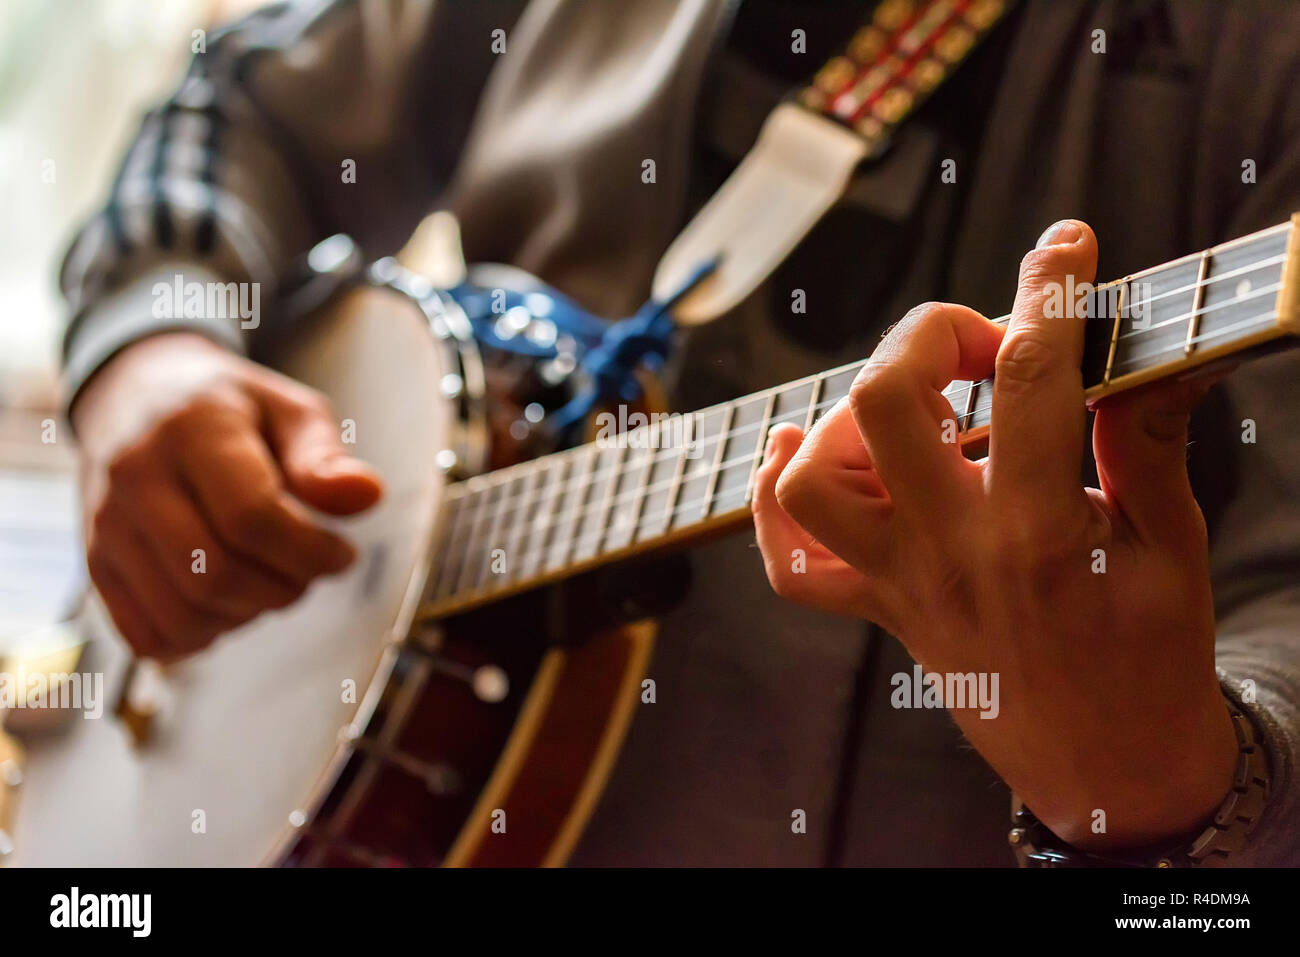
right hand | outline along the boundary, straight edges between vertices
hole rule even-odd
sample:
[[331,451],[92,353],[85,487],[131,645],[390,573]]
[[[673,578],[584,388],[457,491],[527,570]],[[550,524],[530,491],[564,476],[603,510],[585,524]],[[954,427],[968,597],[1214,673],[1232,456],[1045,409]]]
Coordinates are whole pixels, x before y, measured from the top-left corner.
[[80,443],[83,516],[89,574],[121,633],[139,656],[171,660],[199,651],[219,636],[267,610],[291,605],[316,577],[340,572],[355,560],[355,550],[342,538],[319,526],[303,503],[337,516],[366,510],[382,496],[382,481],[370,467],[346,453],[329,403],[320,393],[226,350],[196,333],[177,332],[157,334],[126,347],[96,372],[78,396],[70,414]]

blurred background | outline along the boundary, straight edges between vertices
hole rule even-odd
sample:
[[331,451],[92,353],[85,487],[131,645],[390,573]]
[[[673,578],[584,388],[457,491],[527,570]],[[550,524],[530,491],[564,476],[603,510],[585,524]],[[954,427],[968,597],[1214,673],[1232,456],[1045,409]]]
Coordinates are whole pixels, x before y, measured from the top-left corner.
[[0,652],[23,636],[65,616],[75,602],[84,582],[71,434],[61,417],[57,375],[60,337],[66,319],[56,279],[62,255],[80,224],[104,199],[118,163],[144,112],[171,92],[189,61],[193,30],[209,28],[258,6],[257,0],[0,0],[0,517]]

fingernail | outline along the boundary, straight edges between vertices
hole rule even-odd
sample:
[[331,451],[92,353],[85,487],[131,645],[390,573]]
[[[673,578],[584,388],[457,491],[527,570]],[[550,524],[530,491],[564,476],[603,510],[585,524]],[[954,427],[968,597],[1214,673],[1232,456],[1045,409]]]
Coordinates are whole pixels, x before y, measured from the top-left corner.
[[1079,225],[1072,221],[1066,220],[1055,223],[1042,233],[1036,244],[1036,248],[1041,248],[1050,245],[1072,244],[1078,241],[1082,235]]
[[312,469],[316,475],[322,478],[329,479],[345,474],[351,474],[355,472],[352,459],[345,455],[337,455],[326,459],[315,464]]

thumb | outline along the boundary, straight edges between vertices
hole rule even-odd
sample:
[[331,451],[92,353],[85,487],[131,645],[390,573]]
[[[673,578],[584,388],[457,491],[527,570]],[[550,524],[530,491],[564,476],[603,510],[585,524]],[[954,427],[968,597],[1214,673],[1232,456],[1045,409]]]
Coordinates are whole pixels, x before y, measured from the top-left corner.
[[1102,487],[1144,541],[1171,544],[1183,543],[1202,532],[1203,523],[1191,489],[1186,460],[1190,412],[1210,388],[1207,382],[1179,382],[1141,389],[1114,397],[1098,406],[1093,433],[1094,454]]
[[1089,227],[1078,220],[1062,220],[1048,229],[1021,262],[1019,283],[1012,314],[997,357],[994,379],[989,457],[991,485],[1000,496],[1003,489],[1021,503],[1041,502],[1046,510],[1075,507],[1082,496],[1079,478],[1086,440],[1083,386],[1080,370],[1084,339],[1085,316],[1080,308],[1080,285],[1093,282],[1097,259],[1097,240]]
[[383,481],[369,465],[348,454],[340,438],[338,425],[328,401],[318,393],[289,380],[259,382],[257,389],[269,445],[283,472],[289,491],[309,505],[334,515],[349,515],[365,510],[377,502],[383,494]]

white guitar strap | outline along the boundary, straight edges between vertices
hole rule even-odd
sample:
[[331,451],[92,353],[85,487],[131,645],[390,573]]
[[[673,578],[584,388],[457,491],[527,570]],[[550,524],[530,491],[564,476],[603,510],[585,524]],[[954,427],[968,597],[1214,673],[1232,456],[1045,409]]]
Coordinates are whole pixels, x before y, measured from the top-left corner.
[[935,90],[1007,11],[1011,0],[885,0],[876,7],[871,22],[857,32],[844,51],[819,70],[811,84],[779,103],[766,120],[753,147],[726,181],[665,252],[654,277],[652,296],[662,303],[678,292],[702,265],[717,260],[717,268],[677,303],[672,316],[680,326],[708,323],[736,306],[771,274],[844,192],[858,163],[883,153],[894,130]]

